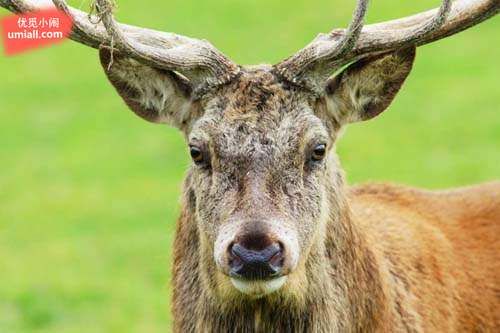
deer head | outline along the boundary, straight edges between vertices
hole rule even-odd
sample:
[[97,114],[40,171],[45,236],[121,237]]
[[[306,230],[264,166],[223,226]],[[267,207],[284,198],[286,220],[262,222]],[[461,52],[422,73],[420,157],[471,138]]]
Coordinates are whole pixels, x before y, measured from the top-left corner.
[[[279,64],[248,67],[237,66],[206,41],[119,24],[114,20],[110,3],[106,0],[97,0],[97,14],[101,24],[92,23],[85,14],[69,7],[61,0],[54,0],[54,4],[75,19],[71,39],[99,49],[100,57],[106,75],[132,111],[148,121],[176,126],[184,133],[193,162],[186,180],[187,199],[201,239],[203,269],[208,284],[226,295],[243,294],[258,298],[285,286],[290,292],[302,286],[306,264],[321,259],[313,257],[324,250],[321,246],[327,221],[338,221],[342,203],[342,175],[335,153],[335,142],[345,124],[374,118],[388,107],[412,68],[416,47],[453,34],[476,24],[498,13],[500,6],[498,0],[459,0],[451,4],[451,0],[444,0],[440,8],[401,19],[367,26],[363,26],[368,0],[359,0],[351,23],[348,28],[320,35],[304,48]],[[2,6],[18,13],[37,8],[28,1],[0,0]]]

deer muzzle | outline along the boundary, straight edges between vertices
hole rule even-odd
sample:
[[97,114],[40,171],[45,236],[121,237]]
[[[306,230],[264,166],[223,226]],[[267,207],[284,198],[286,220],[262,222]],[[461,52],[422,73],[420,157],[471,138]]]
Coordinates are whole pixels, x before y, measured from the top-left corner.
[[255,296],[261,296],[275,291],[282,287],[287,280],[287,276],[297,267],[299,247],[294,231],[285,227],[280,221],[272,221],[264,222],[248,221],[237,223],[229,223],[222,227],[215,243],[215,260],[219,270],[229,277],[234,287],[244,294]]

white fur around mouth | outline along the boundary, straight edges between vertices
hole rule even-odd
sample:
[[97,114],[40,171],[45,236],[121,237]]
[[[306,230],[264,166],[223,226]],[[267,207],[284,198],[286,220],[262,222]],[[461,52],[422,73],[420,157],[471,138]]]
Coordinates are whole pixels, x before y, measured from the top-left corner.
[[235,278],[230,279],[235,288],[241,292],[248,295],[257,297],[261,297],[265,295],[269,294],[281,288],[287,280],[287,276],[282,276],[270,280],[262,281],[248,281]]

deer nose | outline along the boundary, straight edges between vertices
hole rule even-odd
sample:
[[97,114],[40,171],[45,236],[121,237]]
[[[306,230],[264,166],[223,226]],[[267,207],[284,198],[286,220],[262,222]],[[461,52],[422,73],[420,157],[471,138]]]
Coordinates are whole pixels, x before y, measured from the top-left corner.
[[249,246],[248,242],[238,242],[232,244],[229,248],[229,258],[230,276],[251,280],[261,280],[278,276],[281,272],[283,265],[284,258],[283,253],[283,246],[278,242],[273,242],[269,243],[264,246]]

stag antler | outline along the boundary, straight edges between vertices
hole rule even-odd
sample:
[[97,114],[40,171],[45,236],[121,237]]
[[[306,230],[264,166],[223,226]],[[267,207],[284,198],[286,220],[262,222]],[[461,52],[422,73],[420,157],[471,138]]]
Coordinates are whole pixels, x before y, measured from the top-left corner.
[[324,88],[324,83],[334,71],[349,63],[372,54],[394,50],[406,47],[423,45],[459,32],[479,23],[497,14],[500,10],[500,0],[457,0],[452,4],[451,0],[444,0],[439,8],[404,18],[366,26],[363,27],[363,22],[369,0],[359,0],[352,21],[347,30],[339,29],[334,30],[327,34],[321,34],[305,47],[290,57],[274,66],[276,72],[287,80],[305,87],[318,93],[322,92]]
[[[124,55],[135,59],[144,64],[167,70],[175,71],[186,77],[196,87],[201,87],[226,83],[239,73],[239,67],[230,60],[208,42],[174,34],[117,23],[112,16],[113,5],[110,0],[96,0],[97,20],[93,20],[88,14],[68,6],[64,0],[53,0],[54,5],[72,18],[75,23],[69,38],[93,48],[110,47]],[[35,0],[0,0],[0,6],[17,13],[24,13],[47,7],[43,2]]]
[[[452,4],[451,0],[444,0],[439,8],[404,18],[371,25],[362,26],[367,9],[368,0],[358,0],[352,22],[347,29],[336,29],[327,34],[321,34],[304,48],[292,56],[274,66],[275,72],[287,80],[319,93],[324,90],[324,83],[335,70],[349,63],[370,55],[406,47],[423,45],[456,33],[479,23],[497,14],[500,10],[500,0],[457,0]],[[94,48],[110,47],[127,56],[154,67],[178,72],[190,80],[193,85],[197,88],[227,83],[239,73],[240,68],[208,42],[174,34],[117,23],[113,17],[111,0],[96,0],[96,6],[99,23],[93,22],[88,14],[67,6],[63,0],[52,0],[56,7],[65,12],[74,19],[74,25],[69,38]],[[0,6],[14,12],[21,13],[39,9],[44,6],[38,0],[0,0]]]

